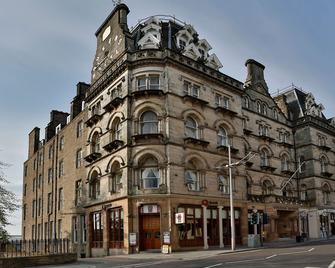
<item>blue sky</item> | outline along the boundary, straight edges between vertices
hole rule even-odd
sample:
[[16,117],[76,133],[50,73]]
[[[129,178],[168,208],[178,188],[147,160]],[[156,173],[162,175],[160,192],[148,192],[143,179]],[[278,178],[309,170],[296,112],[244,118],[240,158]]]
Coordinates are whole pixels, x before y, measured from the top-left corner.
[[[37,126],[44,130],[49,118],[49,112],[53,109],[69,111],[69,104],[75,94],[75,86],[78,81],[90,82],[90,72],[96,45],[94,33],[113,8],[113,2],[109,0],[94,1],[90,0],[31,0],[27,1],[13,0],[0,0],[0,97],[1,130],[0,135],[0,160],[12,164],[5,171],[10,181],[9,187],[21,197],[22,179],[22,166],[27,157],[28,145],[28,134],[33,127]],[[189,0],[168,0],[126,0],[131,12],[128,17],[129,26],[136,24],[139,19],[156,14],[174,15],[179,19],[193,25],[198,32],[201,38],[206,38],[223,64],[221,71],[241,81],[246,77],[245,61],[250,57],[266,65],[265,76],[271,93],[293,83],[307,91],[312,91],[318,102],[322,102],[326,108],[325,113],[327,117],[335,116],[335,91],[333,87],[335,52],[335,2],[331,0],[290,1],[258,0],[213,0],[209,1]],[[20,233],[20,224],[21,212],[17,212],[11,219],[13,225],[8,229],[13,234]]]

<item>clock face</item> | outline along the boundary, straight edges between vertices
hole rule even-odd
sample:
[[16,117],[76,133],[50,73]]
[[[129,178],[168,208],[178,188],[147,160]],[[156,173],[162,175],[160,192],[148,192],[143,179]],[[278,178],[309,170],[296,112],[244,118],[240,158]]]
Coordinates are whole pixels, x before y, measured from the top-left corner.
[[111,28],[109,25],[104,31],[102,37],[102,41],[105,41],[108,36],[109,36],[111,32]]

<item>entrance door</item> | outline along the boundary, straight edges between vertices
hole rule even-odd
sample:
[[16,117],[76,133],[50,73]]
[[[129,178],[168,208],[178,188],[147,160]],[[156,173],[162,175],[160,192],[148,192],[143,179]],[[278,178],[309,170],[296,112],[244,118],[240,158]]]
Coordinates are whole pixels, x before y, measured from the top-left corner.
[[161,215],[158,214],[154,215],[141,215],[140,226],[140,250],[160,249],[161,245],[160,234],[160,216]]

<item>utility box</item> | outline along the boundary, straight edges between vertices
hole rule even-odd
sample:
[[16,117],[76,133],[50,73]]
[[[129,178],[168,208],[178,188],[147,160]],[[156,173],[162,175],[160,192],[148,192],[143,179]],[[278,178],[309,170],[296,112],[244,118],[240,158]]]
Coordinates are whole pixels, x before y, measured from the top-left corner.
[[248,247],[257,248],[255,247],[260,247],[260,236],[258,233],[257,235],[253,234],[249,234],[248,237]]

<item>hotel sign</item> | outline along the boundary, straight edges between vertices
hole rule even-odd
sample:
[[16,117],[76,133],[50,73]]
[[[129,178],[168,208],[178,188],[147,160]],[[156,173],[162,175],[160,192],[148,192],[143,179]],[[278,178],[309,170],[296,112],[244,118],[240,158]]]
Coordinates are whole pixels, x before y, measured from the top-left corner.
[[175,224],[184,224],[185,222],[185,213],[181,212],[183,213],[176,213],[175,216]]

